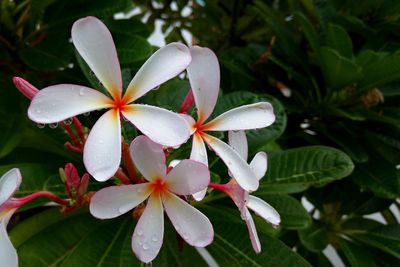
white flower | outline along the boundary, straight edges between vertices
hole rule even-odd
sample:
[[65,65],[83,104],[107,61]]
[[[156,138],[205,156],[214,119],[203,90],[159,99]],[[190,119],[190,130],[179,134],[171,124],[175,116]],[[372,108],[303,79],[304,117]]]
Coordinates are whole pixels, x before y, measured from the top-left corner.
[[[208,165],[207,153],[204,142],[208,144],[224,162],[230,171],[235,177],[240,186],[249,191],[255,191],[258,187],[258,179],[256,179],[249,166],[240,156],[225,143],[205,132],[210,131],[218,131],[241,130],[254,129],[266,127],[270,125],[275,121],[275,117],[272,105],[267,102],[260,102],[235,108],[224,113],[209,122],[206,122],[214,109],[218,97],[220,77],[220,73],[218,61],[215,55],[210,49],[196,46],[191,47],[192,61],[187,70],[197,110],[197,121],[187,115],[183,115],[189,123],[193,137],[193,143],[190,158]],[[205,194],[204,190],[194,195],[197,200],[201,200]]]
[[12,199],[13,194],[17,191],[20,185],[22,178],[19,170],[14,168],[9,171],[3,175],[0,179],[0,266],[14,267],[18,266],[18,257],[16,251],[11,242],[8,236],[7,231],[7,225],[11,217],[14,213],[16,209]]
[[[278,212],[271,206],[263,200],[257,197],[249,195],[249,193],[238,185],[235,179],[235,176],[231,174],[233,178],[230,182],[223,187],[223,191],[229,195],[240,210],[242,218],[245,220],[249,233],[253,248],[258,254],[261,250],[261,246],[253,219],[248,209],[253,210],[258,215],[275,226],[279,225],[281,220]],[[246,136],[244,131],[239,131],[235,132],[229,131],[229,143],[246,162],[247,160],[248,149]],[[265,152],[258,152],[249,165],[259,181],[265,174],[267,169],[267,156]]]
[[121,131],[120,118],[121,114],[131,122],[144,134],[156,142],[166,146],[177,146],[185,142],[189,137],[188,129],[184,120],[177,114],[158,107],[139,104],[132,104],[132,102],[145,94],[150,90],[181,73],[189,64],[191,60],[190,51],[184,44],[172,43],[158,50],[144,64],[130,83],[123,95],[122,88],[122,77],[116,50],[110,33],[104,24],[95,17],[86,17],[75,22],[72,28],[72,40],[76,48],[96,76],[108,91],[111,97],[93,89],[82,86],[69,84],[62,84],[48,87],[41,90],[34,96],[28,111],[29,118],[38,123],[51,123],[58,122],[83,113],[105,108],[109,109],[96,123],[92,128],[84,147],[84,162],[87,170],[97,181],[104,181],[113,176],[119,167],[121,155]]
[[107,187],[95,193],[91,200],[90,207],[91,214],[99,219],[113,218],[129,211],[147,199],[146,207],[135,228],[132,240],[132,249],[140,260],[147,263],[151,261],[157,256],[162,244],[164,228],[164,209],[176,230],[188,244],[198,247],[205,247],[213,241],[213,228],[207,217],[176,195],[190,195],[207,187],[210,179],[208,168],[204,164],[190,160],[183,160],[167,173],[165,156],[161,145],[155,143],[145,136],[138,136],[132,143],[130,149],[135,165],[148,182],[140,184]]

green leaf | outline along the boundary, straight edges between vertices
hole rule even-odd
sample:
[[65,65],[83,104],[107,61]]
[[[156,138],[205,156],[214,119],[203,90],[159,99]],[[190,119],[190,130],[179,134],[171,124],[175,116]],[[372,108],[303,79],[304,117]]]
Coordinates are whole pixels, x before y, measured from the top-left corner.
[[118,34],[114,34],[114,38],[117,49],[118,57],[121,65],[134,63],[139,61],[143,61],[149,57],[153,51],[153,50],[149,42],[144,38],[140,36],[135,36]]
[[271,153],[269,157],[269,169],[264,179],[261,181],[260,190],[264,190],[269,191],[269,187],[279,185],[284,185],[303,190],[311,185],[320,185],[340,179],[344,178],[352,172],[354,166],[350,158],[345,154],[339,150],[333,148],[320,146],[312,146],[308,147],[298,148],[275,153]]
[[311,222],[311,217],[299,201],[292,197],[288,195],[281,195],[263,194],[262,190],[258,190],[252,194],[258,196],[259,196],[277,210],[281,217],[281,226],[288,229],[301,229],[310,226]]
[[108,20],[105,21],[107,26],[112,33],[116,33],[126,35],[133,37],[137,37],[138,35],[144,38],[148,38],[150,36],[151,32],[148,26],[139,20],[134,18],[133,18],[128,19]]
[[53,71],[58,70],[61,68],[65,68],[69,62],[64,59],[59,57],[59,55],[51,53],[51,52],[33,47],[31,48],[26,48],[19,51],[19,56],[24,63],[35,70],[42,71]]
[[65,24],[71,25],[74,21],[80,18],[87,16],[94,16],[100,18],[107,18],[114,15],[115,13],[123,11],[127,8],[131,6],[130,1],[126,0],[98,0],[96,1],[67,1],[63,2],[61,1],[57,1],[57,5],[52,5],[47,11],[45,18],[48,23],[53,27],[56,27],[61,25],[62,23],[65,28]]
[[19,168],[21,172],[22,176],[22,182],[20,188],[16,193],[16,196],[21,196],[33,193],[38,191],[45,190],[50,191],[56,194],[64,195],[65,191],[64,186],[58,174],[58,170],[57,166],[53,166],[48,164],[30,163],[19,163],[15,164],[5,165],[0,166],[0,176],[12,168]]
[[317,33],[316,30],[313,25],[308,19],[308,18],[301,13],[297,12],[296,11],[295,16],[298,19],[311,47],[316,54],[319,55],[320,47],[320,41]]
[[395,54],[393,55],[389,55],[378,61],[374,61],[369,63],[368,65],[364,67],[363,74],[364,72],[364,78],[360,81],[359,86],[360,90],[364,91],[375,88],[400,79],[400,54]]
[[266,95],[260,95],[257,97],[257,101],[265,101],[270,102],[273,106],[276,119],[274,123],[271,126],[256,130],[247,131],[247,137],[250,154],[254,153],[258,151],[262,150],[262,147],[271,142],[275,140],[282,135],[286,127],[287,121],[287,117],[283,105],[276,99],[270,96]]
[[220,266],[230,266],[234,267],[251,266],[312,266],[300,256],[294,252],[282,242],[265,234],[260,232],[258,233],[262,248],[262,252],[260,254],[256,255],[252,248],[245,225],[241,225],[216,222],[218,223],[214,223],[214,230],[215,232],[214,241],[207,249]]
[[383,198],[387,198],[392,199],[397,198],[400,194],[400,178],[399,171],[394,168],[396,167],[379,157],[375,157],[370,160],[373,164],[369,163],[363,164],[358,165],[353,174],[352,173],[352,177],[356,183],[362,187],[371,191],[376,195]]
[[315,252],[319,252],[323,250],[324,250],[329,243],[328,236],[328,232],[326,228],[323,226],[315,223],[306,229],[300,230],[298,232],[300,240],[305,247],[311,251]]
[[338,241],[340,248],[343,252],[352,267],[370,267],[377,266],[374,262],[374,261],[369,252],[362,247],[358,245],[353,242],[348,241],[342,238],[341,237]]
[[256,100],[257,95],[246,91],[237,91],[235,92],[220,96],[217,103],[213,113],[211,118],[213,118],[231,109],[244,105],[256,102],[255,98]]
[[327,31],[327,42],[328,46],[340,53],[340,55],[350,59],[352,58],[352,50],[353,48],[351,39],[345,30],[345,29],[338,25],[332,24],[328,24]]
[[342,56],[336,51],[330,48],[326,47],[322,47],[320,50],[320,57],[321,67],[328,87],[333,90],[339,90],[345,88],[343,87],[351,86],[357,83],[363,76],[362,72],[362,68],[357,65],[352,61]]
[[358,241],[381,250],[394,256],[400,260],[400,225],[396,225],[387,225],[367,232],[361,233],[355,233],[350,236]]

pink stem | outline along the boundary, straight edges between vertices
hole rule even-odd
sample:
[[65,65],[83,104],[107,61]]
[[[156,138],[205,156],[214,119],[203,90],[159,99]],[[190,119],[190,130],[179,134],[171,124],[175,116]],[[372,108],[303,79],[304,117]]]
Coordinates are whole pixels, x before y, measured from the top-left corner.
[[210,187],[214,189],[218,190],[225,193],[228,191],[228,187],[224,184],[219,184],[209,183],[208,187]]
[[67,132],[71,140],[73,145],[75,146],[79,145],[80,142],[78,140],[76,136],[69,125],[68,125],[63,122],[60,123],[60,124]]
[[21,206],[31,201],[40,197],[44,197],[57,203],[63,206],[68,206],[69,204],[69,202],[68,201],[63,199],[52,193],[47,191],[40,191],[20,198],[16,198],[15,201],[16,204],[17,202],[19,206]]
[[73,118],[72,117],[73,121],[73,122],[80,138],[82,142],[82,144],[84,144],[86,139],[85,140],[85,136],[84,134],[82,125],[79,120],[78,118],[74,117]]
[[194,102],[194,98],[193,93],[191,89],[189,89],[189,91],[186,96],[183,102],[179,111],[179,113],[184,113],[186,114],[189,109],[193,104]]

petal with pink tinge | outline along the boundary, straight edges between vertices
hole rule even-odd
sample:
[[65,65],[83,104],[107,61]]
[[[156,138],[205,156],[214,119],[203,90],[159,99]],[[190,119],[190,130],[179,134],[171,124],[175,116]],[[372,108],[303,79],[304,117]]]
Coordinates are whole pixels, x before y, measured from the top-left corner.
[[34,96],[28,109],[28,115],[30,119],[38,123],[55,123],[83,113],[99,109],[105,108],[110,106],[110,98],[95,90],[87,87],[69,84],[61,84],[47,87],[41,90]]
[[266,153],[261,151],[256,154],[253,159],[250,163],[250,166],[256,176],[259,180],[264,176],[267,170],[268,162],[267,155]]
[[214,109],[218,97],[220,82],[220,71],[217,56],[209,49],[196,46],[190,48],[192,56],[192,61],[187,70],[197,109],[198,117],[198,121],[201,123],[205,121],[210,115]]
[[261,246],[257,232],[253,219],[247,208],[245,211],[246,213],[245,217],[246,216],[245,220],[249,233],[249,235],[252,245],[253,248],[256,253],[260,253],[261,251]]
[[162,199],[166,213],[174,226],[176,230],[185,241],[189,244],[193,246],[199,247],[203,247],[208,245],[213,241],[214,232],[211,224],[209,220],[206,216],[183,200],[173,194],[168,192],[163,192]]
[[245,131],[229,131],[228,134],[229,144],[247,163],[248,151],[248,147],[246,135]]
[[267,102],[260,102],[258,103],[241,106],[228,111],[220,115],[216,118],[205,125],[204,127],[207,127],[207,130],[214,131],[243,130],[256,129],[266,127],[272,124],[275,120],[275,116],[273,112],[273,108],[271,104]]
[[0,206],[6,202],[18,189],[21,183],[22,178],[19,169],[15,168],[13,168],[4,174],[0,179]]
[[223,161],[226,165],[232,175],[240,186],[247,191],[256,191],[259,185],[259,182],[255,175],[248,164],[241,158],[239,154],[228,145],[220,140],[216,138],[209,135],[204,134],[203,137],[207,143]]
[[141,174],[149,181],[154,181],[158,178],[165,178],[166,174],[166,168],[165,155],[162,146],[154,142],[146,136],[141,135],[134,139],[130,146],[130,152],[132,156],[134,163]]
[[85,143],[83,154],[83,161],[88,172],[98,181],[106,181],[114,175],[118,169],[121,159],[121,129],[119,112],[115,110],[110,110],[102,115],[92,128]]
[[133,251],[138,258],[143,262],[148,263],[152,261],[157,255],[161,247],[163,241],[164,227],[164,218],[163,209],[159,193],[155,193],[150,196],[147,205],[136,226],[132,238],[132,247]]
[[18,267],[18,258],[17,253],[10,240],[7,233],[7,226],[8,222],[15,210],[9,210],[9,211],[2,215],[1,214],[0,221],[0,266],[14,267]]
[[103,22],[94,17],[86,17],[76,21],[73,25],[71,33],[74,45],[82,57],[96,76],[113,97],[117,98],[121,96],[122,88],[122,79],[120,67],[116,50],[111,34]]
[[105,219],[114,218],[119,216],[131,210],[137,206],[145,200],[152,193],[149,183],[143,183],[141,184],[129,185],[113,186],[107,187],[100,190],[95,193],[91,199],[90,204],[90,213],[95,217],[101,219]]
[[189,48],[183,44],[179,43],[171,43],[157,50],[144,64],[137,73],[130,83],[124,96],[124,100],[129,103],[137,99],[152,89],[156,87],[183,72],[190,63],[191,59]]
[[168,174],[166,178],[166,182],[168,183],[168,189],[174,193],[180,195],[189,195],[197,192],[207,188],[210,181],[210,173],[207,166],[201,163],[191,160],[182,160],[179,164],[174,167]]
[[252,210],[258,215],[275,226],[280,224],[281,221],[279,213],[271,206],[263,200],[257,197],[253,196],[250,195],[248,200],[247,207]]
[[165,146],[173,147],[178,146],[187,141],[189,137],[189,129],[185,120],[179,114],[158,107],[147,105],[133,104],[126,107],[122,112],[125,117],[131,122],[144,134],[155,142]]

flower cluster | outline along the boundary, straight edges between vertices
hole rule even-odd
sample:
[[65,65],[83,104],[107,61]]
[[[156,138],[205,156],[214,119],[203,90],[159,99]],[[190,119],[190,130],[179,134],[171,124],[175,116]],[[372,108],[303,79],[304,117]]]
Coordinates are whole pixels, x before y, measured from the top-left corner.
[[[155,52],[138,71],[125,90],[122,89],[122,78],[116,49],[110,32],[101,21],[93,17],[86,17],[75,22],[72,28],[72,40],[76,49],[106,90],[107,94],[84,86],[69,84],[54,85],[38,90],[21,78],[14,78],[14,82],[19,90],[32,100],[28,110],[28,117],[36,123],[58,123],[73,117],[81,141],[76,139],[67,125],[62,125],[71,137],[73,151],[83,153],[83,161],[88,173],[101,183],[115,176],[122,181],[122,185],[109,186],[86,195],[89,175],[85,174],[81,180],[74,166],[67,164],[62,174],[69,198],[64,210],[71,210],[89,202],[91,215],[100,219],[114,218],[134,209],[138,221],[132,237],[132,250],[141,261],[148,263],[156,257],[162,245],[164,230],[164,209],[178,234],[189,244],[196,247],[205,247],[213,241],[213,226],[207,217],[191,205],[187,197],[191,195],[198,201],[202,200],[210,187],[227,193],[238,207],[249,229],[251,241],[256,252],[262,250],[248,207],[275,226],[280,223],[279,214],[264,201],[248,194],[256,189],[267,168],[267,158],[265,152],[259,152],[250,164],[247,163],[247,142],[244,130],[257,129],[269,126],[275,121],[272,105],[266,101],[237,107],[210,120],[219,94],[220,71],[217,57],[210,49],[197,46],[188,47],[180,43],[171,43]],[[179,113],[153,106],[135,103],[140,97],[161,84],[187,70],[191,90]],[[0,227],[3,235],[5,225],[16,208],[8,208],[8,200],[20,183],[19,171],[11,170],[0,182]],[[228,184],[211,184],[206,145],[224,162],[232,179]],[[193,135],[190,158],[182,160],[173,167],[166,167],[166,148],[176,149],[187,141]],[[86,137],[75,116],[99,109],[107,109],[94,125]],[[8,248],[0,250],[0,263],[9,266],[16,266],[16,254],[8,239],[1,238],[1,246]],[[141,133],[129,144],[121,138],[122,117],[133,124]],[[229,131],[230,145],[210,134],[216,131]],[[194,102],[196,119],[186,113]],[[8,264],[7,260],[14,260],[15,264]],[[140,205],[141,212],[136,211]]]

